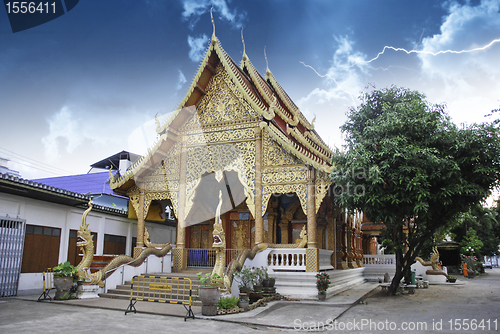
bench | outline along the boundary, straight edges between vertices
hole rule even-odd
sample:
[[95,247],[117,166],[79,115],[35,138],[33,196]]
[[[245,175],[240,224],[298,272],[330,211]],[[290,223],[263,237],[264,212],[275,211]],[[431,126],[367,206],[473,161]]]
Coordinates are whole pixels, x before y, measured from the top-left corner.
[[399,286],[399,292],[408,291],[409,294],[413,295],[415,294],[415,290],[417,286],[412,284],[404,284]]
[[193,303],[192,294],[192,281],[188,278],[151,275],[139,275],[133,277],[131,286],[130,303],[126,309],[125,314],[132,312],[136,313],[136,309],[135,304],[139,301],[144,301],[177,304],[182,304],[187,312],[184,318],[185,322],[188,317],[194,319],[195,317],[192,308]]
[[43,300],[47,300],[47,299],[51,301],[52,299],[50,296],[50,291],[55,289],[53,277],[54,272],[53,274],[52,268],[46,268],[43,272],[43,291],[41,295],[39,297],[37,301],[39,302]]

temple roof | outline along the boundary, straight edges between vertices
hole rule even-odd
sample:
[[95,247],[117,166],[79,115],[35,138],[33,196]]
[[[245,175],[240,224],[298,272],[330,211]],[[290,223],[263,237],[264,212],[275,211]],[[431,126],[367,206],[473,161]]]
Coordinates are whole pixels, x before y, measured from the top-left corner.
[[180,128],[190,117],[195,112],[195,108],[206,93],[206,89],[218,66],[222,65],[237,88],[242,93],[244,98],[262,119],[261,126],[278,144],[300,160],[323,172],[329,172],[331,168],[330,160],[333,152],[321,139],[314,129],[314,124],[309,122],[277,81],[268,68],[264,79],[252,64],[245,52],[239,66],[228,56],[215,35],[213,35],[207,52],[184,98],[177,109],[169,119],[163,125],[156,119],[157,126],[156,131],[160,136],[147,155],[142,157],[130,168],[128,172],[112,182],[112,188],[115,189],[124,185],[150,168],[161,159],[161,152],[165,152],[174,144]]

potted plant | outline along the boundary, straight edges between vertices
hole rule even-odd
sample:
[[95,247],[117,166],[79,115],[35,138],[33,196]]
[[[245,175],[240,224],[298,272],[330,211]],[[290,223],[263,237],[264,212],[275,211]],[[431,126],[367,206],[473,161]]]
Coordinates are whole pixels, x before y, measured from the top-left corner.
[[245,293],[248,295],[250,294],[253,288],[253,285],[252,285],[254,277],[254,273],[252,269],[247,267],[243,269],[235,275],[237,278],[239,282],[238,286],[241,293]]
[[324,273],[318,273],[316,276],[317,280],[316,284],[318,291],[318,299],[321,300],[325,300],[326,298],[326,293],[329,287],[330,283],[329,276],[328,274],[323,272]]
[[448,275],[447,280],[447,281],[451,283],[455,283],[456,281],[456,277],[452,276],[453,275]]
[[265,277],[265,274],[262,268],[254,267],[252,267],[252,269],[253,273],[254,273],[252,282],[253,284],[253,288],[255,292],[263,290],[262,289],[262,282]]
[[273,277],[269,277],[267,268],[266,267],[262,267],[262,270],[264,274],[264,278],[262,281],[262,286],[265,287],[270,287],[268,288],[274,287],[275,283],[275,278]]
[[204,275],[200,272],[197,275],[200,281],[199,292],[199,297],[202,303],[202,315],[217,315],[217,304],[220,297],[219,286],[221,283],[221,277],[217,274],[212,275],[210,272]]
[[239,299],[237,297],[231,296],[225,296],[220,298],[217,304],[219,310],[224,310],[226,314],[227,313],[234,313],[238,311],[236,309],[239,303]]
[[69,261],[67,261],[60,264],[53,268],[54,276],[54,285],[56,289],[56,293],[54,299],[63,299],[63,300],[71,298],[71,289],[73,285],[77,278],[76,274],[78,269],[75,266],[71,265]]

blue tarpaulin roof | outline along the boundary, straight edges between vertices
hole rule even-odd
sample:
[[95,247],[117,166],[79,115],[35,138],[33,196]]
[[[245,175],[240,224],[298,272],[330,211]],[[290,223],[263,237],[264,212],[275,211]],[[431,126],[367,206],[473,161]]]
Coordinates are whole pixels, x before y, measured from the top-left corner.
[[109,172],[99,172],[95,173],[75,175],[47,178],[31,180],[33,181],[74,192],[84,194],[106,194],[115,196],[119,195],[114,194],[109,185]]

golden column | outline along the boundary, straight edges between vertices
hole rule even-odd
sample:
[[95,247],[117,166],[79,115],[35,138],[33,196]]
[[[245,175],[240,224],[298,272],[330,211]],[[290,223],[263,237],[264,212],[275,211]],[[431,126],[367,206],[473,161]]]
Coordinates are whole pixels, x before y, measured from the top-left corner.
[[255,218],[255,244],[259,244],[264,242],[264,222],[262,212],[262,164],[261,166],[262,158],[262,131],[259,125],[255,129],[255,137],[256,141],[255,152]]
[[347,262],[347,250],[346,239],[347,235],[346,230],[347,229],[346,220],[340,219],[336,222],[337,238],[337,248],[338,252],[337,259],[337,269],[348,269]]
[[178,272],[187,268],[187,250],[185,249],[186,241],[186,223],[185,219],[186,191],[186,177],[187,155],[187,149],[186,145],[183,141],[181,145],[180,163],[179,190],[177,226],[177,234],[176,247],[174,250],[174,271]]
[[317,240],[316,236],[317,232],[316,221],[315,193],[315,170],[311,167],[310,167],[308,180],[307,185],[307,224],[308,244],[308,248],[317,248]]
[[137,223],[137,235],[136,248],[142,248],[144,245],[144,239],[145,217],[144,207],[145,201],[145,195],[144,191],[141,190],[139,194],[139,210],[137,213],[138,222]]
[[308,244],[306,250],[306,272],[319,272],[319,251],[317,247],[317,241],[316,236],[317,232],[316,227],[316,218],[315,195],[315,170],[310,166],[307,187],[307,226]]

